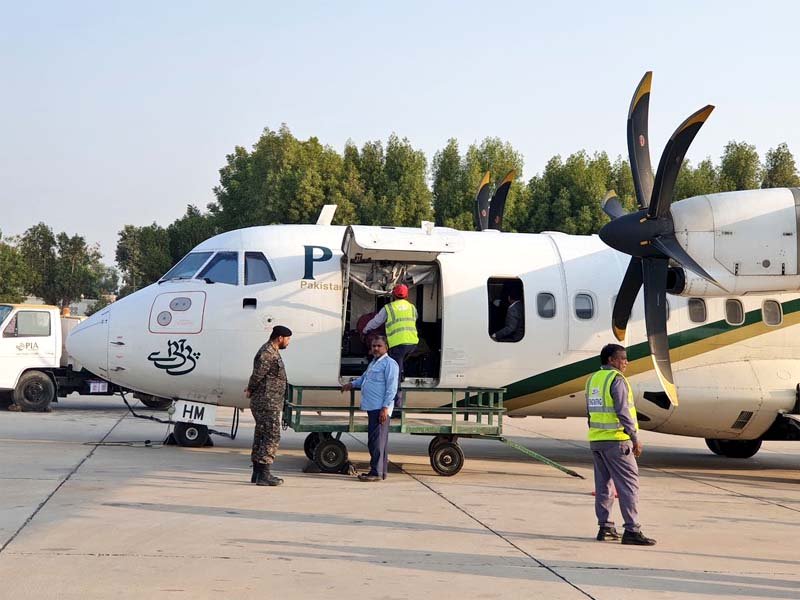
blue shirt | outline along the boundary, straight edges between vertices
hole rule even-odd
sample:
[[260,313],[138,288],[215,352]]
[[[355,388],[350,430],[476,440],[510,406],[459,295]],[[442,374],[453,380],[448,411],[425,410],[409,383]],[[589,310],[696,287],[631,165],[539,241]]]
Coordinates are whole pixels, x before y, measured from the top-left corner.
[[394,404],[394,398],[397,392],[399,380],[399,367],[396,361],[387,354],[372,361],[364,374],[351,382],[353,387],[362,391],[361,396],[360,409],[367,411],[378,410],[385,407],[389,408],[390,415]]

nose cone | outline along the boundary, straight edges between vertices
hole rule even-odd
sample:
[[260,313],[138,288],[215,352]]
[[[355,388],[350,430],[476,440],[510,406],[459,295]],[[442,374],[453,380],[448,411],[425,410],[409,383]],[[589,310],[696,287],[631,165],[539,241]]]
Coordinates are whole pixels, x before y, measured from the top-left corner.
[[108,335],[109,329],[110,311],[106,310],[95,314],[83,321],[71,331],[66,341],[66,345],[69,355],[78,361],[81,365],[72,364],[76,367],[80,366],[97,375],[107,379],[108,373],[108,352],[109,344]]

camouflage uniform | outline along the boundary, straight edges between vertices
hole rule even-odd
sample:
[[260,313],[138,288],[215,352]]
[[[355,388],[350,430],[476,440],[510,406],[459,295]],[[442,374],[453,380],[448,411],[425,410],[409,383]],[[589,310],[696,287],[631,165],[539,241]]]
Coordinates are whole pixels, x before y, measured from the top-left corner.
[[286,372],[280,353],[271,342],[267,342],[256,353],[253,370],[247,388],[250,393],[250,408],[256,423],[251,458],[253,464],[273,464],[280,440],[282,410],[287,382]]

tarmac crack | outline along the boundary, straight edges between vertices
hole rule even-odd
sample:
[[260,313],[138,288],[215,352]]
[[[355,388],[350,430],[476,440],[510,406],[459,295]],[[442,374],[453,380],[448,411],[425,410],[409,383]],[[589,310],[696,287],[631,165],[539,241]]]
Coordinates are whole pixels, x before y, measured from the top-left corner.
[[100,440],[94,443],[92,448],[86,456],[78,462],[66,476],[47,496],[37,507],[33,512],[14,533],[0,548],[1,555],[6,549],[17,537],[32,521],[36,516],[53,497],[58,492],[95,452],[109,436],[120,423],[127,417],[127,413],[119,417],[116,421]]
[[[593,596],[540,560],[522,548],[507,537],[484,522],[441,492],[437,490],[413,474],[403,469],[402,465],[390,461],[396,468],[452,506],[473,521],[509,545],[547,571],[568,585],[588,598],[596,600]],[[347,434],[353,439],[363,446],[367,446],[364,442],[351,434]]]

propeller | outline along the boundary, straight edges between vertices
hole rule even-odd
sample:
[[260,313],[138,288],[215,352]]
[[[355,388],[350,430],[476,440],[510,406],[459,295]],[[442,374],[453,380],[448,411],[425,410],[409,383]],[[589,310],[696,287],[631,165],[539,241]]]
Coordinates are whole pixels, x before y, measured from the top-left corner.
[[646,330],[654,367],[662,387],[673,405],[678,405],[677,392],[673,380],[666,327],[666,292],[669,261],[673,261],[715,284],[719,285],[680,245],[676,238],[670,207],[674,186],[688,148],[714,107],[709,105],[695,112],[676,129],[665,146],[654,179],[650,160],[648,134],[649,101],[652,73],[647,71],[637,87],[629,109],[627,127],[629,157],[639,211],[626,213],[615,193],[609,191],[602,203],[603,210],[612,220],[599,231],[600,238],[609,246],[632,257],[622,281],[612,312],[612,330],[619,341],[624,340],[632,308],[640,289],[644,288]]
[[490,173],[488,170],[484,175],[480,183],[475,202],[475,224],[478,231],[483,231],[488,228],[489,218],[490,186]]
[[489,228],[497,230],[502,230],[502,224],[505,207],[505,203],[512,183],[517,174],[512,168],[506,175],[497,187],[491,199],[489,206]]

